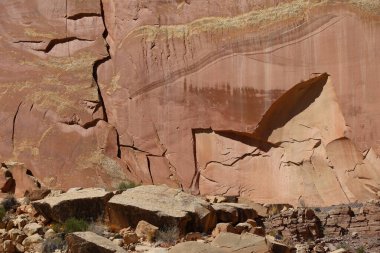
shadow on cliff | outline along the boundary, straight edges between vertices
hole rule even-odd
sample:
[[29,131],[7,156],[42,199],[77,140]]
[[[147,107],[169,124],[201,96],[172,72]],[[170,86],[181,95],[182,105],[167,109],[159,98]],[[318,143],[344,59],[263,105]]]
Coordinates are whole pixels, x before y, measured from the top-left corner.
[[273,131],[284,126],[286,123],[309,107],[320,95],[328,79],[328,73],[323,73],[323,74],[298,84],[293,87],[277,99],[266,112],[256,128],[253,134],[254,137],[261,140],[268,140]]

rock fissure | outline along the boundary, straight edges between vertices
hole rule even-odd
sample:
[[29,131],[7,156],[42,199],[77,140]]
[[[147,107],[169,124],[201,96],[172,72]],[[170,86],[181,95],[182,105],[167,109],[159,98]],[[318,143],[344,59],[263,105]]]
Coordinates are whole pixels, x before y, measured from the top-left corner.
[[108,31],[106,26],[104,10],[103,4],[102,0],[100,1],[100,5],[101,15],[103,21],[104,29],[102,35],[105,42],[107,51],[107,55],[101,59],[98,60],[94,62],[93,67],[93,76],[95,83],[97,87],[98,95],[103,111],[103,120],[107,122],[108,122],[107,110],[106,107],[102,94],[101,87],[99,86],[98,79],[98,74],[97,72],[100,65],[106,62],[111,59],[111,56],[109,50],[109,45],[107,42]]
[[18,113],[19,113],[20,107],[22,104],[22,100],[17,107],[16,111],[13,118],[12,129],[12,133],[11,137],[12,145],[13,151],[14,149],[15,145],[14,141],[15,143],[15,133],[16,121]]
[[[217,163],[226,166],[231,167],[233,166],[240,161],[248,157],[254,157],[262,155],[260,153],[255,155],[255,152],[259,149],[255,149],[255,150],[249,153],[244,154],[238,157],[234,157],[230,159],[223,161],[211,161],[207,162],[203,170],[206,170],[209,165],[215,163]],[[233,161],[229,163],[225,163],[229,160],[233,160]]]

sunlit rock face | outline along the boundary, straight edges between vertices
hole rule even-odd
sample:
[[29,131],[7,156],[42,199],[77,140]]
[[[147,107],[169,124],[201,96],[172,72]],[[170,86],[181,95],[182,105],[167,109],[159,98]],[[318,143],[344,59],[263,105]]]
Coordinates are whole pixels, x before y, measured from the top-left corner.
[[377,115],[380,73],[378,69],[380,52],[380,2],[368,0],[307,0],[246,0],[242,1],[212,0],[207,1],[97,0],[1,1],[0,74],[0,157],[3,162],[15,161],[23,163],[41,183],[54,187],[89,186],[114,186],[127,178],[144,183],[165,184],[203,194],[213,193],[245,196],[255,201],[312,205],[326,205],[374,198],[379,190],[379,171],[377,154],[380,150],[380,119]]

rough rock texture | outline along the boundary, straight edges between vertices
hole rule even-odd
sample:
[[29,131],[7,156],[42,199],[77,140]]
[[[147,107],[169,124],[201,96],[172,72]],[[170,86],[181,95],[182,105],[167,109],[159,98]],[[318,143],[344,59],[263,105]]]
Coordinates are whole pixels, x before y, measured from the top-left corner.
[[232,233],[221,233],[210,243],[214,246],[227,249],[231,252],[248,253],[252,252],[255,253],[269,253],[269,251],[264,237],[259,236],[248,233],[246,233],[239,235]]
[[358,248],[364,245],[366,248],[366,252],[378,252],[380,249],[380,202],[371,201],[363,204],[340,205],[323,208],[317,208],[314,210],[307,208],[289,209],[284,211],[279,214],[273,215],[264,222],[267,233],[281,234],[281,237],[287,238],[295,242],[301,242],[314,241],[322,240],[327,243],[334,242],[343,242],[354,248]]
[[107,210],[109,221],[112,226],[123,228],[129,226],[136,227],[140,220],[146,221],[153,225],[160,227],[164,223],[167,229],[175,227],[182,233],[193,231],[211,232],[215,225],[216,221],[216,216],[211,204],[201,199],[177,189],[170,188],[166,186],[157,186],[151,185],[149,186],[141,186],[127,190],[122,193],[111,198],[107,204]]
[[[244,0],[240,1],[218,0],[201,1],[191,0],[164,1],[142,0],[56,0],[52,2],[33,0],[1,1],[0,74],[0,160],[22,162],[44,184],[51,187],[92,186],[114,185],[127,178],[146,183],[165,184],[204,194],[240,195],[264,203],[291,203],[295,205],[330,205],[374,198],[379,190],[378,154],[380,150],[380,119],[377,112],[380,74],[378,70],[380,46],[380,2],[371,0]],[[334,84],[324,75],[290,88],[317,73],[330,73]]]
[[68,245],[68,253],[91,253],[95,252],[104,253],[123,253],[127,251],[120,247],[116,245],[111,241],[107,239],[92,232],[76,232],[68,235],[66,238]]
[[5,161],[15,161],[24,163],[27,168],[48,187],[61,187],[105,185],[111,185],[114,179],[122,180],[126,178],[125,174],[126,168],[118,165],[117,161],[112,158],[117,158],[117,134],[115,128],[107,123],[105,108],[98,89],[96,71],[99,65],[110,58],[104,37],[106,34],[102,16],[101,0],[78,1],[74,0],[55,0],[46,2],[35,0],[9,0],[0,2],[2,13],[0,19],[0,29],[1,33],[0,46],[1,61],[0,66],[0,100],[1,104],[0,117],[0,160]]
[[202,242],[197,242],[189,241],[191,242],[187,242],[179,243],[169,250],[169,253],[181,253],[185,252],[190,253],[226,253],[230,252],[229,250],[216,247],[213,246],[209,244],[206,244]]
[[47,219],[59,222],[63,222],[67,219],[73,217],[90,220],[89,219],[95,220],[104,214],[106,202],[111,198],[113,194],[102,189],[98,188],[88,188],[86,189],[80,189],[67,192],[54,197],[47,197],[41,200],[31,202],[34,208]]
[[268,253],[270,252],[266,243],[265,237],[262,237],[247,233],[239,235],[231,233],[223,232],[214,239],[211,244],[208,244],[196,242],[186,242],[175,245],[169,252],[172,253],[188,252],[191,253],[204,253],[208,252],[217,253],[225,253],[229,252],[244,253]]

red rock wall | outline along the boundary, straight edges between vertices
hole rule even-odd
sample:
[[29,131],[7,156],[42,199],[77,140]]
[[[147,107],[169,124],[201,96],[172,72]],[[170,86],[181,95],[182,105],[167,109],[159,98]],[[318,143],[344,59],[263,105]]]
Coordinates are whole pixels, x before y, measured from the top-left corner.
[[[2,1],[1,22],[0,100],[2,105],[0,112],[0,156],[2,161],[24,162],[43,183],[55,187],[98,185],[114,185],[127,178],[147,183],[164,183],[203,193],[245,194],[252,199],[264,202],[288,202],[297,204],[302,198],[325,205],[375,197],[380,187],[377,155],[380,151],[380,119],[377,114],[378,82],[380,75],[377,67],[380,47],[379,2],[368,0],[290,0],[198,1],[104,0],[82,1],[70,0],[36,1]],[[301,81],[326,72],[331,76],[315,89],[305,88],[313,94],[299,92],[283,97],[285,92]],[[257,152],[265,160],[233,163],[234,167],[223,165],[223,148],[228,148],[232,155],[228,159],[249,158],[248,153]],[[350,164],[368,159],[367,149],[371,155],[371,165],[358,172]],[[203,165],[215,161],[222,162],[211,170]],[[238,132],[239,136],[218,136],[220,132]],[[335,149],[344,150],[347,144],[353,152],[340,154]]]

